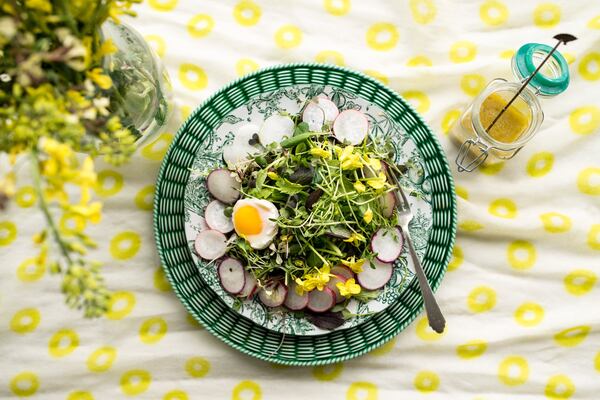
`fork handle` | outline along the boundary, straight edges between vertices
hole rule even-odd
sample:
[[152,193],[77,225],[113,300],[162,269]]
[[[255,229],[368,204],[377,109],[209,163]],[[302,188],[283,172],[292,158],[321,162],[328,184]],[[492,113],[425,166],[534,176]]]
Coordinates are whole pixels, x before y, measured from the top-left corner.
[[430,327],[436,332],[440,334],[444,331],[446,321],[436,301],[431,288],[426,277],[420,261],[415,250],[409,234],[406,229],[401,229],[404,238],[409,250],[415,269],[424,301],[424,304]]

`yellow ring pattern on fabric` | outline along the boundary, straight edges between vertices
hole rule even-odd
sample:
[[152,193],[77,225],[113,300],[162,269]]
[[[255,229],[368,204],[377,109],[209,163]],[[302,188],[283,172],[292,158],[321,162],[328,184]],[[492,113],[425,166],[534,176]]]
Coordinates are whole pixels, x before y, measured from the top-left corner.
[[464,187],[459,185],[455,185],[455,192],[457,196],[466,200],[468,200],[469,196],[467,189]]
[[120,382],[120,387],[124,394],[132,396],[140,394],[146,392],[151,383],[152,378],[150,372],[143,370],[136,370],[138,369],[125,372],[121,377]]
[[486,85],[486,80],[484,76],[480,74],[465,74],[461,79],[460,85],[463,92],[468,95],[473,97],[477,95],[483,90]]
[[556,334],[554,337],[555,342],[559,345],[565,347],[573,347],[578,345],[582,343],[587,337],[592,327],[583,325],[566,329]]
[[517,207],[515,203],[511,200],[506,198],[501,198],[493,201],[490,205],[488,210],[490,214],[501,218],[512,219],[516,218],[517,214]]
[[190,19],[187,24],[187,30],[189,34],[192,38],[199,38],[207,36],[213,29],[215,24],[214,18],[209,15],[205,14],[197,14]]
[[59,223],[59,229],[63,234],[67,235],[72,235],[83,232],[87,224],[85,218],[80,215],[72,213],[66,213],[61,216]]
[[438,388],[440,383],[440,379],[438,375],[432,371],[423,370],[419,372],[415,377],[413,383],[415,387],[419,392],[426,393],[435,392]]
[[145,40],[150,46],[156,54],[157,56],[161,58],[165,56],[166,50],[166,43],[164,39],[160,36],[158,35],[151,34],[149,35],[145,35],[144,38]]
[[571,229],[572,225],[571,219],[567,216],[556,212],[549,212],[540,215],[540,219],[542,223],[545,230],[550,233],[563,233],[568,231]]
[[245,58],[238,60],[235,67],[237,76],[240,77],[246,75],[259,69],[259,65],[254,61],[250,59],[246,58]]
[[331,14],[335,16],[341,16],[345,15],[350,11],[351,7],[351,0],[324,0],[323,5],[326,11]]
[[94,396],[88,391],[76,391],[70,392],[67,398],[67,400],[94,400]]
[[17,227],[13,222],[9,221],[0,221],[0,246],[6,246],[12,243],[16,239],[17,233]]
[[108,311],[106,314],[106,318],[113,320],[118,320],[122,319],[131,313],[136,303],[136,299],[133,293],[129,292],[121,291],[119,292],[115,292],[111,297],[108,304]]
[[154,161],[162,161],[174,137],[172,133],[165,132],[160,134],[157,138],[141,149],[141,153],[144,157]]
[[600,15],[598,15],[590,20],[587,25],[588,28],[593,29],[600,29]]
[[377,386],[373,383],[369,382],[360,381],[351,383],[347,391],[346,400],[378,400],[378,390]]
[[342,54],[336,51],[332,50],[325,50],[318,53],[315,57],[315,61],[319,63],[323,63],[336,65],[341,66],[345,66],[345,62],[344,58]]
[[477,46],[472,42],[466,40],[462,40],[456,42],[452,45],[449,53],[449,57],[452,62],[457,63],[465,63],[474,60],[477,54]]
[[290,49],[296,47],[300,45],[302,41],[303,35],[302,31],[296,25],[287,24],[282,26],[275,32],[274,39],[277,46],[283,49]]
[[397,337],[394,337],[394,338],[390,340],[386,343],[379,347],[368,353],[375,356],[382,356],[391,352],[394,348],[397,341]]
[[262,391],[260,386],[256,382],[248,380],[245,380],[238,383],[234,388],[232,394],[232,400],[262,400]]
[[102,170],[97,173],[97,182],[95,188],[96,193],[100,196],[105,197],[112,196],[118,193],[122,189],[123,185],[123,176],[119,172],[112,170]]
[[46,269],[45,265],[40,263],[36,262],[36,258],[28,258],[21,263],[17,268],[17,276],[21,281],[26,282],[33,282],[39,280],[44,274]]
[[416,333],[419,338],[424,341],[437,341],[441,339],[446,335],[448,331],[448,326],[441,335],[432,330],[430,326],[426,317],[422,317],[424,318],[419,319],[415,325]]
[[537,325],[543,320],[544,316],[544,311],[543,307],[536,303],[530,302],[525,302],[518,307],[515,311],[514,316],[515,319],[518,324],[524,327],[532,327]]
[[16,333],[20,334],[24,334],[32,332],[36,329],[40,322],[41,318],[39,310],[32,308],[26,308],[18,311],[14,314],[11,320],[10,325],[11,330]]
[[406,91],[401,94],[404,98],[410,102],[415,108],[417,112],[421,113],[425,113],[429,110],[430,106],[430,101],[427,95],[423,92],[414,90],[409,90],[411,91]]
[[569,117],[569,123],[572,131],[577,134],[586,135],[597,132],[600,125],[600,107],[593,105],[587,105],[579,107],[572,111]]
[[505,162],[498,162],[496,163],[485,163],[479,167],[478,171],[486,175],[495,175],[497,174],[504,168]]
[[28,208],[32,206],[36,203],[37,199],[37,195],[35,189],[31,186],[23,186],[16,191],[15,197],[15,201],[20,207],[24,208]]
[[172,10],[177,6],[178,0],[149,0],[148,3],[150,7],[158,11],[165,12],[171,11]]
[[100,373],[108,371],[112,366],[117,356],[117,349],[113,347],[109,346],[105,346],[97,349],[92,353],[91,353],[86,362],[87,368],[92,372]]
[[39,388],[40,384],[38,376],[34,373],[29,371],[25,371],[20,373],[19,373],[12,378],[10,382],[10,388],[13,393],[17,396],[26,397],[31,396],[36,393]]
[[79,338],[78,334],[74,331],[70,329],[61,329],[54,334],[50,339],[48,345],[48,349],[49,353],[52,357],[59,358],[66,356],[73,352],[79,345]]
[[520,356],[509,356],[502,360],[498,369],[498,379],[504,384],[508,386],[516,386],[524,384],[527,380],[529,376],[529,366],[527,360]]
[[418,55],[413,57],[407,61],[407,66],[412,67],[429,67],[433,65],[432,61],[426,56],[422,55]]
[[180,80],[184,87],[190,90],[195,91],[201,90],[206,88],[208,84],[208,79],[207,75],[204,70],[200,67],[196,65],[189,63],[184,63],[180,65],[178,75]]
[[559,23],[561,18],[561,7],[553,3],[544,3],[538,5],[535,9],[533,13],[534,24],[539,27],[544,29],[548,29],[553,27]]
[[163,400],[189,400],[189,398],[186,392],[179,390],[174,390],[169,392],[164,395]]
[[582,57],[579,66],[579,72],[584,79],[591,81],[595,81],[600,79],[600,53],[594,52],[590,52]]
[[163,268],[159,266],[156,270],[154,274],[154,287],[158,290],[162,292],[166,292],[170,290],[171,288],[170,284],[165,275]]
[[593,289],[595,285],[597,280],[597,276],[595,272],[590,270],[582,269],[578,269],[572,271],[565,276],[564,280],[565,290],[569,293],[573,295],[578,296],[584,295],[588,293]]
[[366,34],[366,41],[368,46],[374,50],[379,51],[387,51],[392,49],[396,46],[399,39],[399,34],[395,25],[387,22],[379,22],[370,26]]
[[442,132],[444,135],[448,135],[448,133],[453,126],[455,122],[459,119],[462,113],[463,112],[459,109],[452,109],[448,111],[447,111],[443,118],[441,122],[441,128]]
[[370,70],[364,70],[363,72],[367,75],[378,80],[384,84],[387,85],[389,84],[389,77],[386,75],[378,71],[369,69]]
[[468,296],[467,301],[467,305],[469,310],[474,313],[480,313],[485,312],[491,310],[495,306],[496,302],[496,294],[495,290],[488,286],[478,286],[471,291]]
[[533,267],[537,259],[537,253],[535,248],[532,243],[522,240],[518,240],[510,243],[507,249],[507,256],[508,262],[512,268],[520,270],[524,270]]
[[498,26],[504,24],[507,20],[509,16],[509,10],[505,4],[497,0],[486,0],[480,7],[480,18],[486,25],[491,26]]
[[466,220],[459,222],[458,226],[459,230],[469,232],[473,232],[485,228],[482,224],[477,221],[473,220]]
[[140,327],[139,333],[140,339],[144,344],[153,344],[158,342],[166,335],[168,328],[166,321],[162,318],[158,317],[152,317],[145,320]]
[[205,376],[210,370],[210,365],[209,361],[204,358],[200,357],[192,357],[187,360],[185,364],[185,370],[191,377],[196,378],[201,378]]
[[513,49],[506,49],[508,50],[504,50],[499,53],[499,57],[503,59],[511,59],[515,53],[515,50]]
[[336,363],[334,364],[313,367],[312,371],[312,375],[318,380],[323,381],[331,381],[338,377],[342,373],[343,369],[343,363]]
[[575,387],[571,379],[567,376],[563,374],[560,374],[550,377],[545,387],[545,394],[548,399],[553,400],[569,399],[575,392]]
[[120,260],[126,260],[131,258],[135,256],[138,252],[140,248],[141,244],[141,239],[138,233],[131,231],[125,231],[119,233],[112,238],[110,242],[110,252],[113,258]]
[[261,17],[262,13],[261,8],[254,2],[250,0],[242,0],[235,5],[233,11],[233,15],[236,22],[243,26],[252,26],[258,23]]
[[452,252],[452,258],[449,263],[448,266],[448,272],[453,271],[460,267],[462,264],[464,260],[464,256],[463,251],[461,247],[457,245],[455,245]]
[[488,345],[485,341],[476,339],[477,340],[472,340],[465,343],[456,347],[456,352],[459,358],[468,359],[476,358],[484,354],[487,349]]
[[542,151],[544,152],[539,152],[533,155],[529,160],[526,167],[527,173],[532,177],[536,178],[541,177],[549,173],[553,166],[554,160],[554,156],[551,152]]
[[437,13],[437,9],[433,0],[409,0],[409,5],[412,15],[414,21],[419,24],[428,24],[432,22],[435,18]]
[[137,207],[142,210],[147,211],[152,211],[153,207],[155,189],[155,185],[149,185],[142,188],[135,196],[134,201]]
[[[579,191],[585,194],[592,195],[600,195],[600,167],[590,167],[584,169],[578,174],[577,179],[577,184]],[[595,181],[595,183],[591,182]]]

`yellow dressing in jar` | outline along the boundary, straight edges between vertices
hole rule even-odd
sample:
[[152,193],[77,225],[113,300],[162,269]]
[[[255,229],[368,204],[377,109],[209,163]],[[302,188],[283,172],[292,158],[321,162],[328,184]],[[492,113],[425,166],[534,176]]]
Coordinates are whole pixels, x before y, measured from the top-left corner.
[[[500,117],[488,133],[491,137],[500,142],[507,143],[512,143],[520,138],[523,133],[527,130],[531,121],[531,110],[522,99],[517,98],[505,112]],[[480,108],[479,116],[482,124],[485,129],[493,122],[496,117],[508,103],[510,96],[504,96],[502,92],[495,92],[486,97]]]

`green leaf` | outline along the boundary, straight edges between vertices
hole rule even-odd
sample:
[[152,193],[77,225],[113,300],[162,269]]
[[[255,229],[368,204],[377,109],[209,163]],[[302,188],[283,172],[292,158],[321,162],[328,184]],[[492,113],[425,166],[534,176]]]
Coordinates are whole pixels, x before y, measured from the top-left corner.
[[267,170],[263,170],[265,169],[258,171],[257,175],[256,180],[255,188],[260,191],[261,190],[262,190],[264,183],[267,177]]
[[282,178],[277,180],[276,185],[282,193],[288,194],[289,195],[293,195],[301,192],[304,190],[304,186],[300,184],[294,183],[284,178]]
[[304,122],[300,122],[296,127],[294,132],[294,136],[301,134],[306,133],[309,131],[309,127],[308,123]]

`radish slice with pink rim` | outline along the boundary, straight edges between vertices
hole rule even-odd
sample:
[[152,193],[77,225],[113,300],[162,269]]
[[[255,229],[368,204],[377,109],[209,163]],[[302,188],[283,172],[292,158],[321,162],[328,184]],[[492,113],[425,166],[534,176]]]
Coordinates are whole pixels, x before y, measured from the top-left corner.
[[366,117],[362,112],[355,110],[345,110],[338,115],[333,124],[333,129],[334,135],[340,142],[352,145],[358,145],[364,140],[368,133],[369,123]]
[[335,300],[336,304],[341,302],[344,301],[345,297],[341,295],[338,288],[337,287],[337,283],[345,283],[347,279],[347,278],[340,276],[335,275],[332,277],[330,277],[330,279],[326,286],[332,290],[335,296]]
[[363,264],[363,271],[357,274],[357,280],[361,287],[367,290],[373,290],[380,289],[388,283],[391,278],[393,270],[393,263],[384,263],[374,258],[373,263],[375,268],[372,268],[368,260]]
[[218,200],[227,204],[233,204],[240,196],[241,183],[231,176],[231,172],[229,170],[222,168],[214,169],[208,176],[206,182],[208,191]]
[[208,204],[205,210],[205,221],[210,228],[219,231],[223,233],[227,233],[232,231],[234,227],[233,223],[232,218],[225,215],[225,211],[226,205],[216,199]]
[[331,267],[330,273],[341,277],[346,279],[354,278],[354,274],[352,270],[351,270],[347,267],[343,265],[337,265],[332,268]]
[[308,303],[307,308],[314,312],[324,312],[332,308],[335,304],[335,295],[333,291],[328,287],[324,287],[322,291],[315,289],[308,293]]
[[399,228],[395,227],[393,228],[381,228],[375,232],[371,240],[371,249],[376,254],[376,258],[381,261],[387,263],[395,261],[400,256],[403,246],[403,240],[401,232]]
[[241,262],[236,259],[227,257],[221,262],[217,270],[218,276],[221,284],[225,291],[231,294],[237,294],[241,292],[245,286],[246,279],[245,274],[245,270]]
[[267,118],[263,123],[258,134],[261,144],[266,146],[272,143],[280,143],[285,137],[290,138],[293,136],[295,125],[293,120],[288,116],[281,115],[276,113]]
[[318,105],[311,101],[306,106],[303,112],[302,117],[303,122],[307,123],[310,131],[317,132],[321,132],[323,125],[325,121],[325,114],[322,108]]
[[324,114],[324,118],[325,122],[333,122],[339,114],[339,111],[336,105],[330,99],[323,95],[321,95],[316,98],[316,102],[319,107],[323,110]]
[[244,272],[245,278],[245,282],[244,286],[241,291],[236,295],[239,297],[249,298],[254,292],[257,286],[257,282],[253,274],[246,270]]
[[296,291],[297,284],[294,282],[290,282],[284,303],[287,308],[293,311],[298,311],[304,309],[308,304],[309,299],[308,298],[308,293],[304,291],[303,295],[299,295]]
[[197,254],[202,258],[208,260],[214,260],[220,258],[225,254],[227,247],[227,239],[223,233],[212,229],[202,231],[198,234],[195,240],[194,247]]
[[281,306],[284,302],[288,291],[286,286],[282,284],[276,284],[276,285],[264,288],[263,288],[258,292],[258,296],[261,301],[265,306],[272,307],[276,307]]

